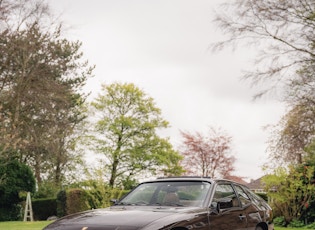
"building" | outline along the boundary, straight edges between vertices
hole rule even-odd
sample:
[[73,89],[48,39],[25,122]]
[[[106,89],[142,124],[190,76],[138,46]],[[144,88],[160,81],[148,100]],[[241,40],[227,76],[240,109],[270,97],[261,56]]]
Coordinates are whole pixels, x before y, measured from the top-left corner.
[[265,188],[263,181],[262,183],[262,178],[264,177],[261,177],[255,180],[251,180],[250,183],[247,184],[247,185],[250,189],[251,190],[256,193],[266,193],[265,189],[264,191],[264,186]]

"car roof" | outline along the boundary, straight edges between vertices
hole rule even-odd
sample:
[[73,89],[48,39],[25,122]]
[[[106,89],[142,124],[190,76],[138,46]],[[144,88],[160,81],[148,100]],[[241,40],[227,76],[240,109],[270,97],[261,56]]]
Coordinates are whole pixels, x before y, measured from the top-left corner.
[[181,176],[179,177],[160,177],[156,179],[143,182],[143,183],[156,182],[160,182],[173,181],[171,182],[178,181],[201,181],[213,183],[216,181],[209,177],[187,176]]
[[155,180],[156,181],[172,181],[176,180],[181,181],[188,181],[186,180],[193,181],[206,181],[213,182],[213,179],[209,177],[205,177],[189,176],[182,176],[178,177],[160,177]]
[[172,181],[200,181],[209,182],[213,184],[215,183],[224,182],[222,183],[227,182],[244,186],[246,187],[246,185],[242,184],[241,183],[230,180],[224,179],[220,179],[208,177],[192,176],[181,176],[177,177],[160,177],[154,180],[151,180],[143,182],[144,183],[155,182]]

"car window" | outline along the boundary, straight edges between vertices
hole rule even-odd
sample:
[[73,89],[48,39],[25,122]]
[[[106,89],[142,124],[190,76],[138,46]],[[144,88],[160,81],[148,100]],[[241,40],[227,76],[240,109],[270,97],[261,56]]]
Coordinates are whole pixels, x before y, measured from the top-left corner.
[[239,207],[240,205],[238,199],[234,190],[231,184],[218,184],[216,187],[215,191],[211,205],[212,207],[216,207],[219,202],[220,204],[220,208],[222,209],[234,207]]
[[121,200],[119,204],[126,205],[150,205],[173,206],[201,206],[204,204],[206,196],[210,189],[211,184],[207,182],[197,181],[173,181],[175,182],[169,181],[171,182],[163,182],[145,183],[140,185],[130,193],[126,197]]
[[238,194],[239,198],[240,201],[242,206],[245,206],[251,203],[251,201],[247,194],[244,191],[240,186],[236,185],[235,184],[235,188]]
[[[256,194],[252,191],[246,188],[244,188],[247,193],[250,197],[254,204],[255,203],[257,206],[262,207],[268,206],[263,198],[262,198]],[[268,207],[267,208],[268,210]]]

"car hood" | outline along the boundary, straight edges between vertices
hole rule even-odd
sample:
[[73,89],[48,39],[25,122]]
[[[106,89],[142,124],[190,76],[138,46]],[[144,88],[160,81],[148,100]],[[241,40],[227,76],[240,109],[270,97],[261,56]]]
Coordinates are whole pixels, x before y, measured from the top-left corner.
[[198,212],[199,208],[156,207],[138,206],[131,207],[127,206],[114,206],[109,208],[92,210],[71,215],[62,218],[54,222],[46,227],[45,230],[52,229],[56,230],[60,229],[67,230],[75,229],[90,230],[96,229],[111,230],[133,230],[140,229],[158,220],[166,225],[182,220],[190,216],[194,216],[194,213]]

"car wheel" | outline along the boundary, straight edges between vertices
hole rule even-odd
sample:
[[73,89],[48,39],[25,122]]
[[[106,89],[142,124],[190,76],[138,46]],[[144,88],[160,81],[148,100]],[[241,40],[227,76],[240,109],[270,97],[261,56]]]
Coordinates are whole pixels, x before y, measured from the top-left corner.
[[261,226],[258,226],[254,229],[257,230],[264,230]]

